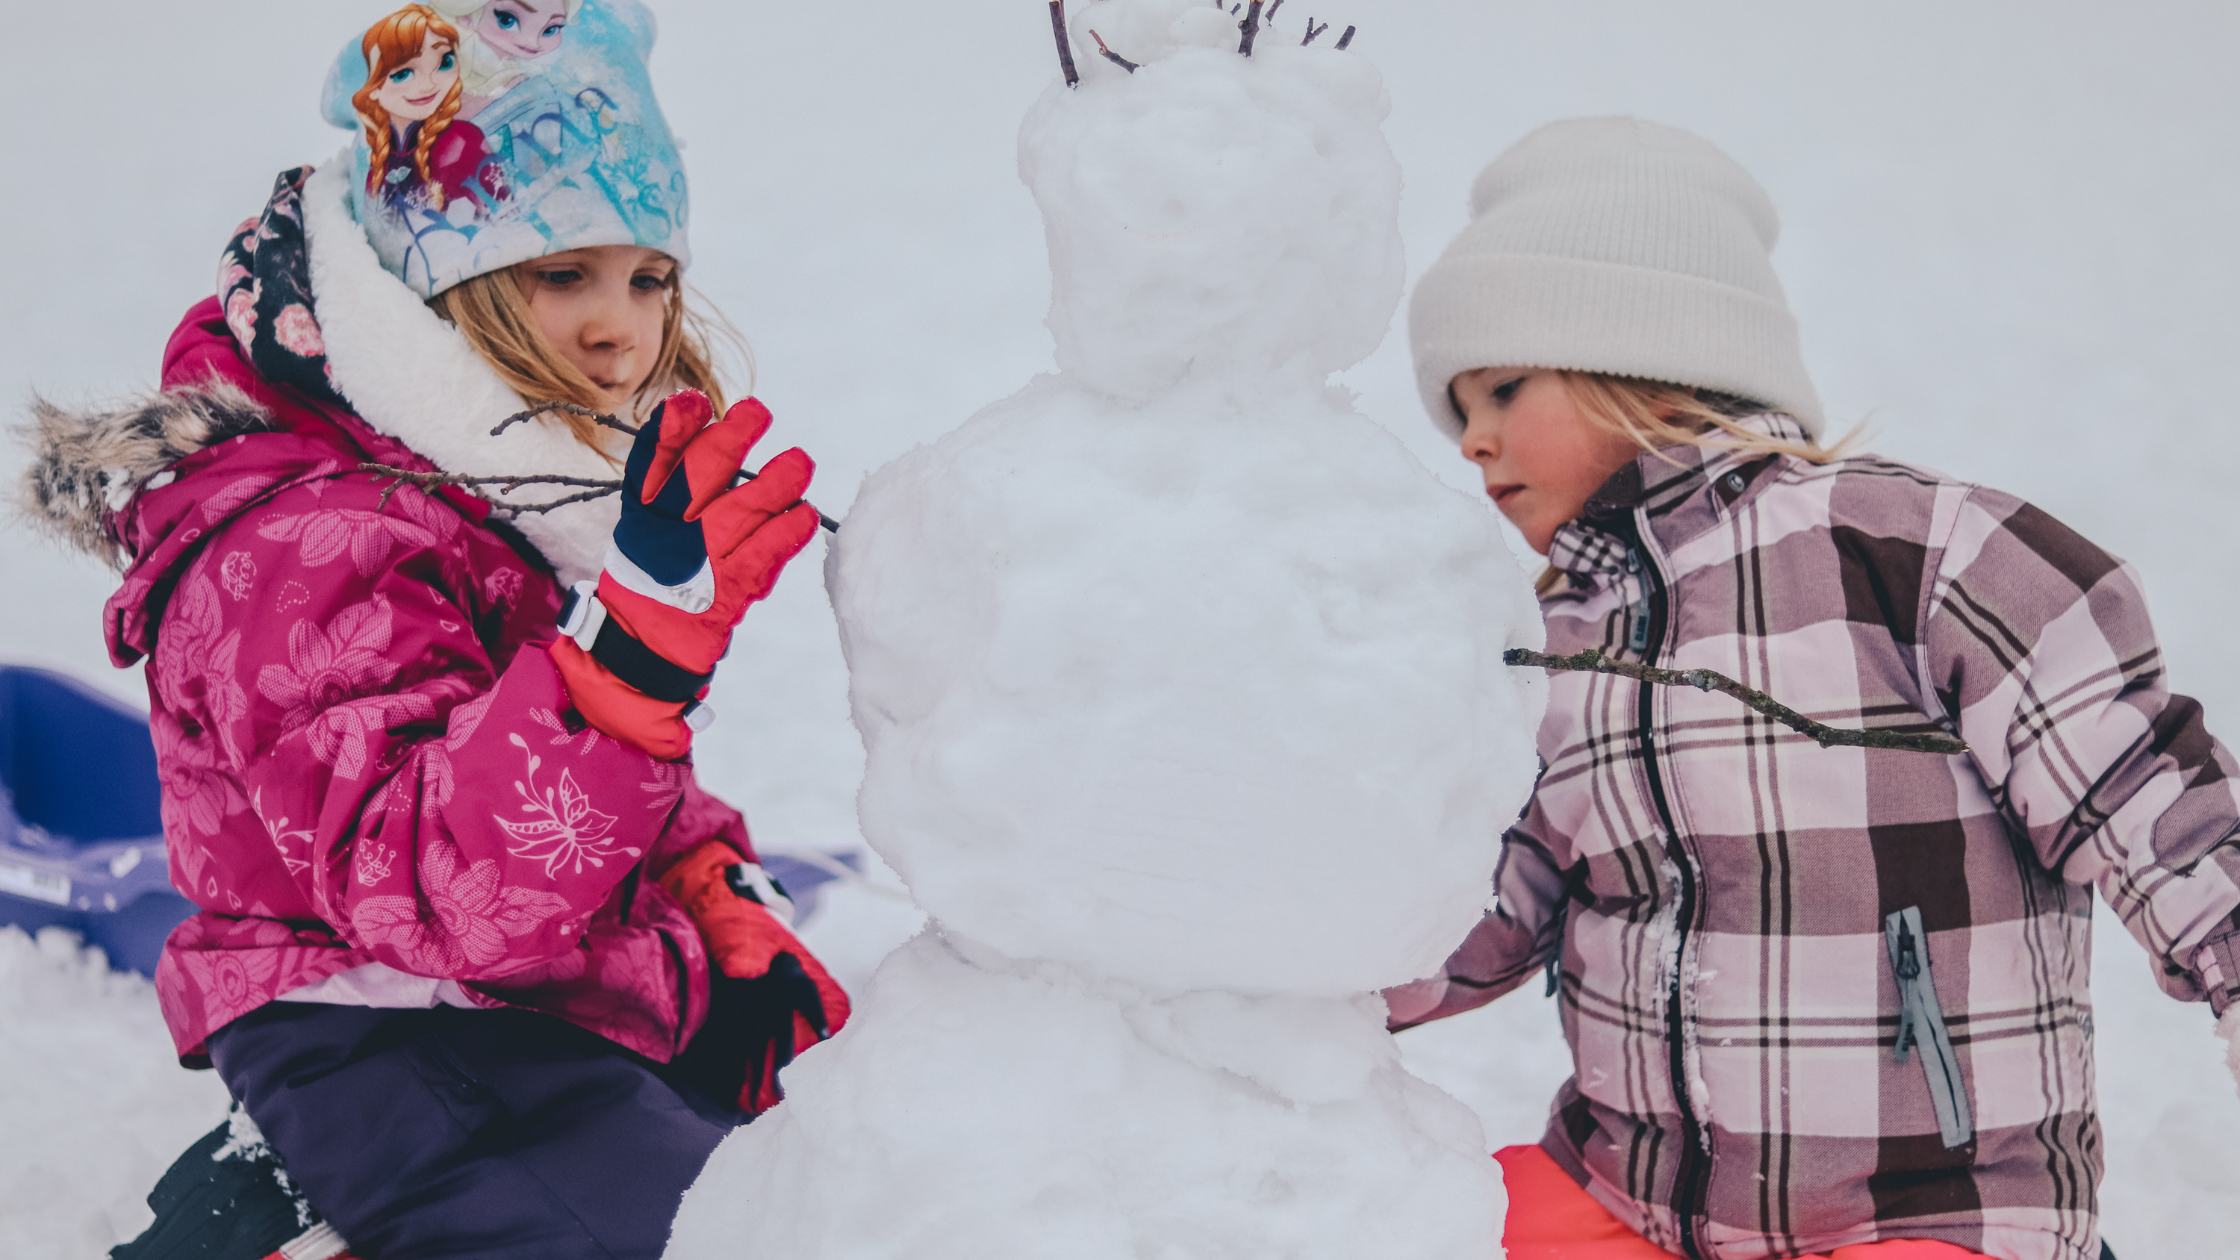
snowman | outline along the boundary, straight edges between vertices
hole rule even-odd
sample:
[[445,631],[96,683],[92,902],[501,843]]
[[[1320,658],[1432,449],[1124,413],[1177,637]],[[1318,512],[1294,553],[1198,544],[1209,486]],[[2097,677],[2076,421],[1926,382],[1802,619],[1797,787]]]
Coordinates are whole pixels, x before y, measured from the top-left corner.
[[1403,1068],[1377,990],[1433,973],[1484,911],[1501,834],[1532,787],[1538,679],[1503,667],[1503,648],[1539,643],[1538,611],[1483,502],[1444,487],[1328,378],[1379,345],[1403,288],[1396,162],[1379,132],[1389,98],[1361,54],[1266,21],[1243,56],[1238,17],[1203,0],[1095,0],[1073,14],[1080,84],[1053,83],[1024,122],[1020,168],[1047,221],[1058,370],[868,478],[827,561],[868,768],[858,801],[864,834],[931,917],[869,981],[846,1030],[787,1069],[785,1102],[719,1147],[679,1214],[672,1257],[909,1257],[913,1260],[1495,1257],[1505,1199],[1475,1115]]

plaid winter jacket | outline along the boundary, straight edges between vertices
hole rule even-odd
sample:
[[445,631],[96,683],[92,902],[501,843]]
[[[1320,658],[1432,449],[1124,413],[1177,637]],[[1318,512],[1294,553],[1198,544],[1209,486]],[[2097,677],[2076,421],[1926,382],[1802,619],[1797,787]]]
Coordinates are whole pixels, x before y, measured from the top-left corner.
[[[2169,691],[2136,574],[2038,509],[2006,495],[1875,457],[1832,463],[1681,448],[1623,469],[1555,539],[1551,559],[1569,578],[1544,604],[1549,650],[1721,671],[1829,724],[1959,734],[1966,755],[1821,747],[1720,695],[1584,673],[1555,674],[1539,743],[1545,769],[1525,814],[1507,837],[1494,907],[1449,962],[1438,1017],[1482,1005],[1549,967],[1575,1061],[1542,1143],[1606,1208],[1670,1252],[1726,1260],[1791,1256],[1884,1239],[1933,1238],[2011,1260],[2097,1260],[2100,1141],[2093,1090],[2089,939],[2095,885],[2151,956],[2170,995],[2223,1007],[2240,993],[2240,799],[2232,756],[2205,730],[2199,705]],[[1764,415],[1748,426],[1795,439],[1793,421]]]

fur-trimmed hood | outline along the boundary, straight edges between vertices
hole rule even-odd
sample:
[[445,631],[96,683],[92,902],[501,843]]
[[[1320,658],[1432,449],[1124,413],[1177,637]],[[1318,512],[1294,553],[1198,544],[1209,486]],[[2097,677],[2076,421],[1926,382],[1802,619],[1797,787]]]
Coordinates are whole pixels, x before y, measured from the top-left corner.
[[44,532],[121,570],[128,558],[113,535],[111,521],[145,486],[160,483],[177,461],[230,438],[272,429],[271,411],[240,389],[216,379],[207,384],[171,389],[121,409],[74,412],[35,397],[25,436],[35,452],[18,492],[22,514]]
[[[364,424],[449,472],[473,474],[540,472],[604,479],[616,476],[616,465],[580,443],[564,425],[545,421],[515,426],[497,438],[489,430],[524,405],[462,336],[384,269],[347,208],[347,155],[318,169],[302,184],[302,227],[308,247],[311,289],[330,380]],[[114,409],[73,412],[41,399],[23,432],[34,452],[18,494],[20,511],[45,532],[117,566],[122,563],[114,522],[135,497],[181,458],[226,440],[286,425],[244,390],[198,376],[185,380],[167,364],[164,392]],[[566,584],[597,576],[620,505],[612,496],[512,521]],[[513,495],[515,501],[536,502],[532,491]]]

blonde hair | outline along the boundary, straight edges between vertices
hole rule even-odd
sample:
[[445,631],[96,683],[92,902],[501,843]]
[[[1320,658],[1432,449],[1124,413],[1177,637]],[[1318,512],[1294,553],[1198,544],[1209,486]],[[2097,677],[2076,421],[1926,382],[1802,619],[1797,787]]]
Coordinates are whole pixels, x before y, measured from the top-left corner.
[[[1708,451],[1790,456],[1819,466],[1840,460],[1851,454],[1863,435],[1858,427],[1826,448],[1810,437],[1791,440],[1745,428],[1739,420],[1772,410],[1754,400],[1674,384],[1602,373],[1563,371],[1556,373],[1582,418],[1593,427],[1621,437],[1671,463],[1679,464],[1664,452],[1673,446],[1694,446]],[[1561,585],[1564,574],[1550,564],[1535,582],[1535,592],[1544,597]]]
[[[564,401],[602,412],[610,405],[606,393],[546,340],[532,314],[521,276],[537,259],[466,280],[426,303],[438,315],[453,324],[514,392],[528,402]],[[673,267],[664,282],[665,308],[661,347],[649,374],[633,402],[633,421],[660,399],[677,390],[691,387],[707,395],[720,413],[726,404],[713,349],[719,341],[742,360],[752,391],[752,356],[742,337],[718,312],[693,310],[679,270]],[[552,412],[548,419],[563,422],[578,441],[613,462],[618,462],[609,445],[616,435],[584,417]]]
[[1595,427],[1627,439],[1646,451],[1661,455],[1670,446],[1687,445],[1714,451],[1793,456],[1814,464],[1827,464],[1848,456],[1861,434],[1855,429],[1831,447],[1823,447],[1814,439],[1790,440],[1751,430],[1738,423],[1741,419],[1773,410],[1753,400],[1662,382],[1598,373],[1563,371],[1557,374],[1582,417]]
[[[383,18],[367,30],[360,45],[369,69],[366,82],[350,99],[363,124],[369,149],[368,194],[377,198],[381,193],[391,149],[392,115],[374,99],[376,90],[394,67],[420,56],[429,35],[458,52],[459,31],[426,5],[411,4]],[[447,129],[462,106],[462,83],[456,80],[432,115],[421,124],[413,152],[413,163],[432,207],[440,211],[445,207],[446,193],[430,171],[429,159],[434,143]]]

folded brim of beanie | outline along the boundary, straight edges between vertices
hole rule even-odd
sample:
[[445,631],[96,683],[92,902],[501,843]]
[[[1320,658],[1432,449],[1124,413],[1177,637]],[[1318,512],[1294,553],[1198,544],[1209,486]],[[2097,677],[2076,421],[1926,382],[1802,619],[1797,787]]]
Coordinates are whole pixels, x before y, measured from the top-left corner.
[[1410,303],[1410,333],[1420,392],[1428,412],[1458,442],[1464,429],[1449,397],[1449,384],[1461,372],[1490,367],[1531,367],[1612,374],[1675,383],[1743,396],[1790,415],[1817,439],[1825,422],[1817,392],[1803,371],[1797,322],[1784,306],[1739,288],[1684,274],[1579,259],[1520,254],[1445,256],[1421,279]]

